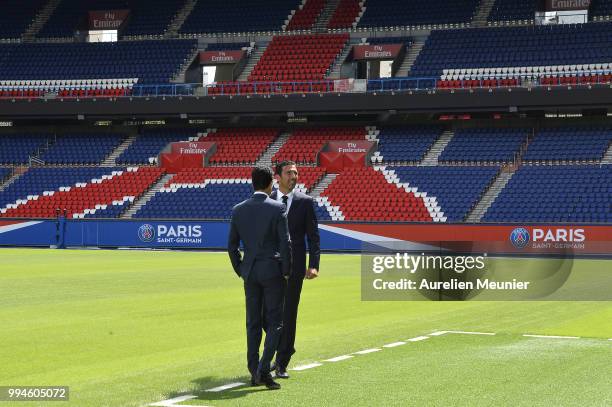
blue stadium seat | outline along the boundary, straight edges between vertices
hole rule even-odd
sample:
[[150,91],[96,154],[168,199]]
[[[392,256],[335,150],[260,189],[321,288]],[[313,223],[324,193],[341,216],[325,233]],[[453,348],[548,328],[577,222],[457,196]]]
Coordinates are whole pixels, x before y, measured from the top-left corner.
[[416,162],[420,161],[442,133],[442,128],[438,126],[414,126],[410,127],[386,127],[380,130],[379,138],[378,151],[383,157],[383,162],[392,162],[403,161]]
[[235,50],[239,50],[251,47],[251,42],[222,42],[220,43],[209,43],[206,48],[207,51],[220,51]]
[[538,2],[537,0],[524,0],[520,1],[512,0],[496,0],[487,19],[490,22],[528,20],[534,20]]
[[133,216],[136,218],[188,219],[231,219],[231,211],[234,205],[250,197],[254,191],[250,183],[235,183],[233,184],[209,184],[204,188],[179,188],[174,192],[159,192]]
[[302,1],[298,0],[209,0],[197,2],[191,13],[178,32],[186,34],[191,33],[251,32],[258,32],[281,31],[282,26],[290,14],[292,10],[297,10]]
[[562,128],[555,128],[543,129],[538,132],[533,140],[529,145],[525,154],[522,160],[529,161],[558,161],[562,160],[591,161],[602,159],[609,146],[612,141],[612,129],[601,127],[582,128],[574,127],[564,127]]
[[530,129],[488,128],[458,129],[449,143],[440,156],[438,161],[445,162],[495,162],[502,163],[513,162],[521,147],[526,142]]
[[381,27],[427,25],[457,23],[466,23],[470,22],[476,11],[479,4],[479,0],[456,0],[451,2],[443,0],[415,0],[411,1],[399,0],[368,0],[366,3],[366,8],[364,13],[358,24],[358,27]]
[[612,59],[612,50],[609,46],[609,39],[612,34],[612,23],[590,23],[520,27],[502,27],[461,30],[434,30],[429,36],[410,73],[414,77],[423,77],[440,76],[444,69],[523,67],[577,65],[607,63]]
[[417,187],[420,192],[427,192],[427,196],[434,196],[449,222],[462,222],[477,203],[486,189],[493,181],[499,170],[497,166],[485,167],[434,166],[436,167],[386,167],[390,170],[393,169],[402,183],[409,183],[411,187]]
[[126,135],[120,134],[100,134],[92,133],[86,134],[77,133],[71,134],[58,135],[56,139],[51,145],[40,157],[46,164],[58,164],[62,165],[73,164],[100,164],[124,139]]
[[36,15],[45,4],[45,0],[4,0],[2,3],[2,13],[0,13],[0,38],[5,39],[11,39],[20,38],[34,19]]
[[[4,80],[25,80],[42,79],[46,80],[73,79],[139,78],[138,83],[152,83],[159,84],[168,83],[176,73],[187,57],[197,46],[197,40],[160,40],[158,41],[123,41],[112,43],[28,43],[10,47],[0,63],[0,77]],[[46,64],[39,64],[42,59]]]
[[139,135],[135,140],[115,161],[119,164],[150,164],[149,158],[156,157],[170,142],[187,141],[191,137],[197,136],[197,130],[181,129],[171,129],[165,128],[163,129],[153,129],[145,130],[143,134]]
[[0,164],[15,164],[13,165],[26,164],[29,162],[29,157],[36,154],[42,147],[46,146],[47,142],[51,138],[51,134],[44,134],[15,133],[9,134],[0,135]]
[[9,178],[12,172],[12,169],[8,168],[4,168],[0,167],[0,183],[4,182],[5,180]]
[[608,0],[592,0],[591,5],[589,11],[589,16],[593,17],[610,16],[612,15],[612,1]]
[[527,165],[520,168],[516,172],[483,217],[483,221],[488,222],[604,222],[608,223],[612,222],[612,165],[570,166],[533,166]]
[[122,36],[131,35],[162,35],[182,6],[183,2],[161,0],[62,0],[53,14],[38,34],[38,38],[73,37],[75,32],[79,29],[87,15],[88,11],[101,10],[126,9],[130,11],[129,18],[125,26],[120,33]]

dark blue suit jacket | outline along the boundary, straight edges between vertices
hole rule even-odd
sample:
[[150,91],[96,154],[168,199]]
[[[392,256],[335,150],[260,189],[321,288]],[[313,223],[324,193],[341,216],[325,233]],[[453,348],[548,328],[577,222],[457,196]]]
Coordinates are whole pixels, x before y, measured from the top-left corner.
[[[276,277],[288,277],[291,273],[292,256],[291,251],[291,244],[285,207],[282,203],[277,202],[262,194],[255,194],[250,198],[233,207],[228,244],[228,252],[233,268],[237,275],[247,281],[250,273],[256,273],[261,280]],[[241,240],[244,247],[244,258],[242,258],[239,248]]]
[[[308,242],[309,256],[308,267],[319,269],[320,257],[320,242],[318,224],[314,207],[314,201],[312,197],[294,190],[293,200],[289,209],[288,218],[289,230],[292,242],[293,274],[304,276],[306,268],[306,241]],[[271,198],[275,201],[279,192],[276,190],[271,193]]]

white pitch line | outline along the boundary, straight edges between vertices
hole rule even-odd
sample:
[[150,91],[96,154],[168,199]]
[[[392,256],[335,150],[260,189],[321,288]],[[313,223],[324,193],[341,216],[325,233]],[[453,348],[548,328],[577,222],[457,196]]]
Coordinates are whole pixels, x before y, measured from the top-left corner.
[[289,370],[297,371],[300,371],[309,369],[317,367],[323,365],[320,363],[315,363],[317,362],[305,365],[297,366]]
[[541,338],[560,339],[580,339],[580,337],[572,336],[564,336],[544,335],[537,335],[529,334],[525,334],[522,336],[527,337]]
[[415,342],[424,340],[429,339],[429,336],[420,336],[412,338],[406,340],[410,342]]
[[241,382],[234,382],[236,383],[231,383],[213,388],[206,390],[206,392],[219,392],[230,389],[238,387],[245,385],[245,383]]
[[354,357],[351,355],[342,355],[330,359],[324,360],[327,362],[336,362],[352,358]]
[[428,336],[440,336],[445,334],[449,332],[450,331],[439,331],[435,332],[428,334]]
[[407,344],[405,343],[407,342],[399,341],[397,342],[392,343],[388,344],[382,346],[385,348],[391,348],[403,345]]
[[173,407],[177,403],[197,398],[197,396],[189,394],[190,395],[185,395],[166,400],[150,404],[148,405],[150,406],[161,407]]
[[447,331],[447,333],[456,334],[476,335],[484,335],[493,336],[496,334],[494,333],[479,332],[461,331]]
[[361,351],[355,352],[353,353],[355,354],[364,355],[362,354],[367,354],[379,351],[381,351],[381,349],[379,348],[372,348],[370,349],[366,349]]

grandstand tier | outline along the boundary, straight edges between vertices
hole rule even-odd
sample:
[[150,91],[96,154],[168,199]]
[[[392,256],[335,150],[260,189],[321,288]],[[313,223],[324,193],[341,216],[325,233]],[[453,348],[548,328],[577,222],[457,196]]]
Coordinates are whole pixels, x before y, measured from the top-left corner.
[[[109,205],[118,206],[118,202],[133,201],[138,198],[163,174],[163,170],[159,168],[144,168],[132,167],[125,169],[117,169],[113,171],[103,168],[73,169],[43,169],[20,179],[16,184],[11,185],[13,191],[2,191],[2,198],[5,203],[10,195],[22,197],[10,203],[0,210],[0,217],[51,218],[57,216],[59,210],[71,218],[81,218],[99,209],[107,210]],[[91,174],[97,172],[98,178],[86,178]],[[73,183],[74,179],[80,179],[86,181]],[[34,183],[27,182],[34,177]]]

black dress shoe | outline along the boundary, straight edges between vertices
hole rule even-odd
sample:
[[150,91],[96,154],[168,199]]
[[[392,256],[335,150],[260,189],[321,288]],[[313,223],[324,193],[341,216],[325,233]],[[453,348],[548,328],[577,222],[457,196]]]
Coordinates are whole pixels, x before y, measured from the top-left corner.
[[287,372],[285,368],[275,363],[274,363],[271,368],[272,371],[274,371],[277,378],[286,379],[288,379],[290,377]]
[[252,375],[250,380],[251,386],[258,386],[261,384],[259,384],[255,375]]
[[264,385],[270,390],[277,390],[281,388],[280,384],[276,383],[273,379],[271,375],[268,373],[268,374],[264,376],[260,376],[256,381],[257,385]]

